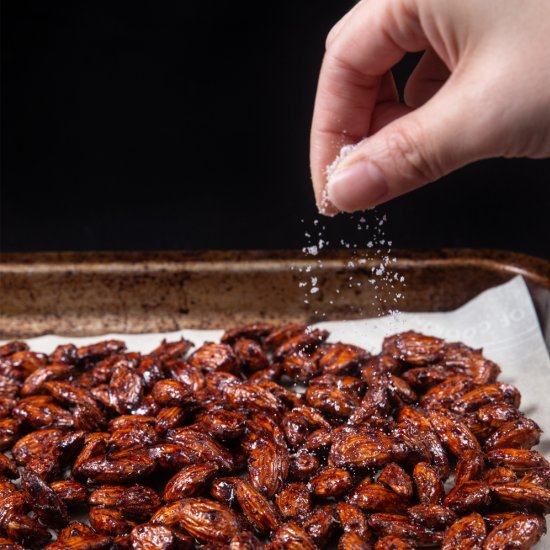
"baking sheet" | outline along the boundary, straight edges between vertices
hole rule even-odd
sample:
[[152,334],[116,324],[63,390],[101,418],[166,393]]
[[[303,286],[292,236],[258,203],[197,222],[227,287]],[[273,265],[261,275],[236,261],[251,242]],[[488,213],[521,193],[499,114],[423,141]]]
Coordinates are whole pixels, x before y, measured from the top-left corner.
[[[379,352],[383,337],[393,333],[410,329],[445,338],[450,341],[462,341],[471,347],[483,347],[485,356],[500,365],[502,373],[499,379],[517,386],[522,394],[521,410],[539,424],[544,432],[538,450],[550,459],[550,359],[531,298],[525,282],[520,275],[509,282],[485,291],[463,306],[453,311],[440,313],[405,313],[381,318],[347,321],[323,322],[316,325],[330,330],[329,341],[343,341],[361,346],[372,352]],[[125,340],[129,349],[147,353],[157,346],[162,338],[173,340],[183,336],[200,346],[204,341],[217,341],[224,331],[218,330],[183,330],[174,332],[147,334],[111,334],[100,337],[70,338],[76,345],[84,345],[105,338],[117,338]],[[67,342],[69,338],[50,335],[26,340],[34,351],[51,352],[58,344]],[[542,541],[536,548],[550,548],[550,542]]]

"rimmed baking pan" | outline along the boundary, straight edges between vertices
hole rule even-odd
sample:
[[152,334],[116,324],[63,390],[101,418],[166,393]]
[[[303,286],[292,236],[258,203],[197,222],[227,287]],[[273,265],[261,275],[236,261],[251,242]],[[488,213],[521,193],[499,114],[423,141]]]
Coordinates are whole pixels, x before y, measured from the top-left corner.
[[[176,330],[182,328],[219,328],[260,319],[275,321],[337,319],[371,317],[384,313],[393,306],[403,311],[442,311],[454,309],[484,290],[504,282],[520,273],[527,282],[548,342],[550,333],[550,262],[520,254],[502,251],[461,249],[433,251],[394,251],[391,272],[400,276],[391,279],[392,284],[378,284],[373,274],[382,259],[359,251],[354,258],[364,258],[362,262],[353,261],[349,250],[328,251],[315,257],[307,257],[300,251],[279,251],[72,253],[3,254],[0,260],[0,338],[26,337],[49,333],[71,336],[119,332],[129,333]],[[315,277],[319,292],[305,296],[304,290],[310,283],[311,277]],[[391,301],[397,293],[403,296],[396,305]]]

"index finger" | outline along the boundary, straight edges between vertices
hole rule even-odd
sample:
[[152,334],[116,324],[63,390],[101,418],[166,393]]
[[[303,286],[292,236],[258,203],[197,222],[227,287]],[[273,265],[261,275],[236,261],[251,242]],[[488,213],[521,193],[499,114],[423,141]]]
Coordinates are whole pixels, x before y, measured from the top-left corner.
[[374,109],[379,95],[382,78],[403,56],[405,52],[425,49],[427,42],[419,21],[415,0],[370,0],[356,7],[353,17],[348,17],[326,51],[320,74],[315,103],[310,140],[310,162],[313,185],[318,208],[323,209],[323,194],[327,179],[326,170],[338,155],[341,148],[345,145],[359,142],[368,134]]

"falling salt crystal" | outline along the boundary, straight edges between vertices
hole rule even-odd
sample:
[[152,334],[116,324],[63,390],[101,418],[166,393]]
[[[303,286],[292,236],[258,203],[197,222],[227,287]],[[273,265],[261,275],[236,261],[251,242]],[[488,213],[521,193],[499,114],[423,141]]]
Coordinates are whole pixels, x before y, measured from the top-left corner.
[[312,268],[312,267],[313,266],[309,265],[305,268],[305,272],[307,273],[311,272]]
[[347,262],[346,267],[351,268],[355,267],[355,266],[354,262],[350,260],[350,261]]
[[374,246],[373,241],[369,241],[367,244],[368,249],[369,248],[372,248]]
[[317,219],[313,220],[314,227],[315,225],[316,227],[319,223],[319,220]]
[[362,216],[359,220],[360,223],[364,223],[366,222],[366,218]]
[[319,288],[318,287],[315,287],[311,288],[310,292],[311,294],[315,294],[319,292]]
[[311,238],[311,234],[310,234],[307,232],[304,233],[307,238]]
[[318,281],[317,277],[312,276],[311,279],[311,283],[314,287],[315,286],[317,285],[317,281]]
[[300,281],[298,284],[300,288],[307,286],[307,283],[305,282]]
[[318,253],[318,247],[315,245],[308,247],[304,247],[303,251],[311,255],[316,256]]

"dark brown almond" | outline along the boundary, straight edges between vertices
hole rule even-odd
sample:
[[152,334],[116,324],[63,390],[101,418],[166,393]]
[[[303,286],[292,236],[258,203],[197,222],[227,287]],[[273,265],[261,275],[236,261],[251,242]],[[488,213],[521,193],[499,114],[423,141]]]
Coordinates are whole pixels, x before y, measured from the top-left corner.
[[241,364],[250,371],[254,372],[266,369],[269,365],[269,360],[260,343],[255,340],[246,338],[242,338],[235,341],[233,345],[233,348]]
[[4,454],[0,453],[0,476],[4,476],[10,479],[16,479],[20,476],[15,462]]
[[508,448],[530,449],[539,443],[540,439],[541,429],[533,420],[525,418],[520,418],[503,424],[486,440],[484,448],[487,452],[495,449]]
[[365,514],[357,506],[344,502],[339,502],[335,507],[336,512],[340,526],[346,533],[351,532],[356,534],[363,540],[370,541],[372,537]]
[[34,471],[28,468],[21,468],[21,488],[24,494],[27,504],[36,514],[39,519],[48,526],[55,528],[62,528],[68,523],[69,519],[67,508],[65,504],[52,488],[47,485]]
[[[550,490],[550,468],[540,468],[527,471],[523,476],[520,481],[522,483],[528,483],[540,486]],[[508,481],[515,481],[515,479],[509,479]]]
[[168,342],[165,338],[159,346],[150,352],[151,356],[162,358],[164,360],[180,360],[184,359],[187,353],[193,346],[192,342],[186,340],[182,337],[179,341]]
[[488,535],[484,546],[484,550],[499,550],[503,548],[509,547],[512,541],[514,548],[523,548],[528,549],[535,545],[546,531],[546,524],[545,520],[542,516],[532,515],[519,515],[505,521],[498,526]]
[[88,503],[92,506],[100,506],[114,508],[118,500],[127,488],[127,486],[125,485],[105,484],[94,490],[90,494],[88,498]]
[[387,488],[382,485],[374,483],[359,483],[353,490],[349,496],[348,501],[357,506],[363,510],[392,513],[397,513],[404,512],[406,508],[405,503],[400,495]]
[[215,409],[206,413],[197,416],[197,420],[204,425],[208,433],[223,441],[233,440],[241,437],[244,433],[246,416],[242,413],[235,411],[230,411],[223,409]]
[[468,376],[464,376],[460,375],[447,378],[438,384],[430,388],[420,400],[420,405],[428,409],[432,409],[447,408],[453,404],[456,399],[471,390],[474,386],[474,382],[472,378]]
[[363,365],[369,358],[370,354],[364,350],[356,346],[340,343],[324,344],[316,350],[315,355],[318,359],[319,366],[323,373],[339,375],[344,374],[349,374],[354,370]]
[[456,457],[460,457],[466,450],[474,450],[479,452],[481,449],[478,441],[472,433],[463,422],[461,422],[457,416],[443,411],[429,411],[428,414],[430,422],[440,439]]
[[259,322],[257,323],[252,323],[239,326],[225,331],[220,340],[223,344],[231,344],[240,339],[251,339],[261,343],[275,328],[274,326],[268,323]]
[[234,483],[236,498],[244,514],[250,523],[258,533],[265,534],[277,529],[279,523],[275,509],[264,496],[247,482],[237,478]]
[[307,487],[304,483],[290,483],[280,491],[276,496],[275,502],[280,513],[283,518],[294,518],[306,514],[310,511],[312,504],[311,495]]
[[508,384],[496,383],[479,386],[470,391],[457,399],[452,406],[452,410],[460,414],[477,410],[481,407],[489,403],[498,402],[503,402],[519,408],[521,396],[517,388]]
[[95,534],[93,529],[90,526],[79,521],[71,521],[65,528],[61,530],[57,538],[58,542],[71,537],[87,535],[91,534]]
[[484,468],[485,466],[482,454],[474,450],[466,450],[459,459],[456,465],[454,474],[455,484],[458,485],[466,481],[478,480],[482,477]]
[[64,503],[69,504],[83,503],[87,501],[88,496],[88,492],[85,486],[78,482],[77,481],[68,479],[69,480],[61,480],[50,483],[51,488]]
[[326,468],[312,477],[308,485],[310,491],[317,497],[326,498],[338,497],[346,493],[353,486],[353,479],[350,473],[346,470],[339,468]]
[[197,464],[184,467],[174,476],[168,481],[165,487],[163,495],[163,500],[167,502],[171,502],[179,499],[198,495],[213,479],[219,469],[217,465],[212,463]]
[[486,470],[482,478],[485,483],[492,485],[498,483],[504,483],[513,482],[517,481],[517,476],[515,472],[511,469],[499,466]]
[[[176,546],[176,540],[173,531],[168,527],[160,525],[146,524],[142,524],[133,528],[130,535],[132,547],[137,550],[175,550]],[[192,547],[190,541],[190,548]]]
[[423,365],[435,362],[443,357],[445,344],[444,341],[438,338],[421,334],[413,331],[408,331],[385,338],[382,349],[396,359],[406,362],[413,365]]
[[486,527],[482,517],[477,512],[461,518],[450,526],[445,533],[441,546],[442,550],[454,550],[459,549],[478,550],[482,550],[486,535]]
[[184,406],[192,404],[194,401],[194,393],[190,387],[177,380],[160,380],[154,384],[152,391],[152,395],[156,402],[163,407]]
[[210,542],[227,542],[238,533],[240,529],[238,521],[234,513],[227,507],[217,502],[208,499],[200,498],[191,498],[181,500],[176,504],[181,504],[177,512],[178,524],[190,534],[201,541]]
[[369,525],[377,535],[381,537],[388,536],[394,536],[410,544],[414,547],[433,546],[440,544],[443,537],[443,533],[431,530],[412,522],[407,516],[394,514],[382,513],[375,513],[370,516],[369,521]]
[[391,438],[382,434],[347,434],[337,439],[332,446],[330,453],[330,461],[334,466],[364,469],[380,467],[393,461],[394,457],[393,449],[396,442]]
[[271,499],[282,487],[287,478],[289,469],[290,461],[288,451],[286,448],[269,439],[262,439],[257,441],[253,449],[250,450],[248,460],[248,471],[251,484],[258,490],[262,492],[266,497]]
[[550,464],[539,452],[535,451],[520,449],[496,449],[485,454],[485,459],[490,463],[496,466],[504,466],[516,471],[521,471],[544,467],[549,468]]
[[150,457],[140,454],[136,454],[133,456],[121,457],[102,455],[93,457],[86,460],[79,466],[79,474],[95,482],[105,482],[109,483],[118,482],[131,482],[145,477],[151,474],[155,467],[155,461]]
[[411,498],[413,494],[413,483],[411,478],[408,473],[396,463],[391,463],[386,465],[380,474],[377,481],[386,485],[407,500]]
[[490,486],[491,491],[497,498],[501,502],[516,509],[524,507],[544,513],[550,512],[550,490],[537,485],[526,483],[504,483]]
[[265,338],[264,345],[269,351],[273,351],[282,344],[293,337],[305,332],[308,328],[307,324],[297,323],[288,323],[279,327],[275,327]]
[[413,473],[413,478],[418,498],[420,504],[428,505],[433,504],[440,504],[444,495],[444,489],[443,484],[436,470],[429,463],[421,462],[415,466]]
[[95,507],[90,509],[89,514],[90,523],[96,532],[102,534],[115,536],[119,534],[129,533],[133,527],[131,523],[127,521],[123,514],[119,510],[108,508]]
[[486,508],[491,504],[491,499],[489,486],[486,483],[478,481],[467,481],[459,485],[454,487],[447,495],[444,500],[444,504],[459,514],[463,515]]
[[189,358],[188,361],[191,366],[200,368],[204,371],[211,372],[220,372],[236,373],[238,369],[238,360],[233,350],[229,345],[225,344],[206,343],[195,351]]
[[155,490],[149,487],[141,485],[132,485],[124,488],[122,492],[115,497],[115,508],[123,513],[126,518],[139,522],[148,521],[153,514],[161,506],[161,500]]
[[[313,329],[307,328],[306,330],[296,335],[289,338],[279,345],[273,353],[274,358],[277,360],[281,360],[287,355],[294,354],[300,352],[312,352],[321,344],[325,341],[328,336],[328,331],[319,329]],[[269,345],[267,338],[265,344]]]
[[142,378],[130,367],[126,361],[122,360],[115,367],[109,383],[109,394],[112,405],[119,414],[127,413],[136,408],[142,399],[144,390],[144,384]]
[[321,506],[317,506],[306,515],[301,524],[302,528],[308,535],[314,543],[322,547],[326,545],[332,534],[336,525],[336,519],[331,505],[323,505]]
[[177,428],[168,432],[166,436],[168,440],[181,446],[184,451],[188,456],[191,463],[201,463],[208,462],[216,464],[222,469],[227,470],[231,470],[233,466],[233,460],[230,452],[210,436],[190,428]]
[[418,505],[412,506],[407,509],[407,515],[411,518],[413,522],[431,529],[440,530],[444,529],[448,526],[455,522],[459,518],[451,509],[440,505],[432,504],[430,505]]
[[282,414],[284,408],[282,402],[268,390],[258,385],[250,384],[240,384],[234,383],[232,384],[227,384],[223,389],[224,398],[232,405],[237,408],[241,407],[249,410],[272,415],[277,417]]
[[169,407],[165,407],[159,411],[156,417],[155,430],[156,428],[157,433],[161,435],[172,429],[182,426],[187,416],[187,412],[184,408],[177,406],[173,406]]
[[316,550],[317,546],[308,535],[305,530],[295,523],[287,523],[278,529],[274,534],[272,539],[275,544],[278,545],[286,550]]
[[290,480],[301,481],[306,481],[318,471],[320,467],[319,460],[314,456],[310,454],[302,452],[303,453],[298,453],[290,457],[289,472],[288,477]]

